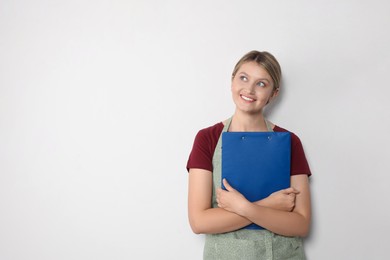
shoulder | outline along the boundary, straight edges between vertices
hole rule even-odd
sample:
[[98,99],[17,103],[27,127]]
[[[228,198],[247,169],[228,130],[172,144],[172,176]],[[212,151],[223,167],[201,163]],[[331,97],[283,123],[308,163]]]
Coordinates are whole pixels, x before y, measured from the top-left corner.
[[222,122],[220,122],[213,125],[199,130],[195,138],[194,145],[194,147],[196,147],[204,151],[207,151],[208,154],[212,154],[216,146],[223,129],[224,126]]
[[287,132],[291,133],[291,175],[295,175],[304,174],[310,176],[311,174],[310,168],[307,161],[303,147],[299,137],[295,134],[281,127],[275,125],[274,130],[276,132]]
[[191,168],[195,168],[204,169],[209,171],[213,170],[212,160],[214,151],[224,126],[222,122],[221,122],[211,126],[199,130],[195,138],[194,144],[187,163],[187,171]]
[[291,140],[292,146],[295,146],[296,144],[300,144],[301,142],[299,137],[294,133],[288,130],[277,125],[275,125],[273,130],[276,132],[289,132],[291,135]]
[[204,128],[200,130],[199,131],[197,135],[200,138],[211,138],[213,139],[217,137],[218,139],[223,129],[224,125],[222,122],[220,122],[211,126]]

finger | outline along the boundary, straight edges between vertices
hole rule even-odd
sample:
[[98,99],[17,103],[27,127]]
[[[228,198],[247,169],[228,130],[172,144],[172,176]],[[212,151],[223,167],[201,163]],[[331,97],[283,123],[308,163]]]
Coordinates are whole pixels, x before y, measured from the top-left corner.
[[288,194],[292,192],[294,190],[290,187],[285,189],[278,191],[284,194]]
[[293,190],[293,192],[291,193],[298,194],[300,193],[300,191],[292,187],[291,187]]
[[291,200],[295,200],[296,194],[295,193],[291,193],[286,196],[289,196],[291,198],[293,199]]
[[234,189],[227,181],[224,177],[223,182],[223,183],[225,187],[228,191],[233,191]]
[[290,194],[291,193],[298,194],[299,192],[299,191],[292,187],[290,187],[288,188],[283,190],[283,193]]

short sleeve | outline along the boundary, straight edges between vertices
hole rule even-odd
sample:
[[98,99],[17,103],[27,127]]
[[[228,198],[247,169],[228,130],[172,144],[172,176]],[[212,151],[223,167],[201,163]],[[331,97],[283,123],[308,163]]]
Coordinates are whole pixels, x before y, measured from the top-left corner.
[[222,122],[220,122],[214,125],[203,129],[198,132],[195,138],[193,146],[187,164],[187,171],[192,168],[197,168],[206,170],[213,171],[213,162],[212,162],[215,149],[224,126]]
[[212,156],[213,156],[212,152],[210,148],[210,141],[206,131],[202,130],[197,133],[197,134],[195,138],[191,153],[190,154],[187,164],[187,170],[188,172],[190,168],[197,168],[204,169],[209,171],[213,171],[212,160]]
[[309,176],[311,175],[311,172],[306,158],[302,144],[299,138],[299,137],[292,133],[291,134],[291,175],[306,174]]

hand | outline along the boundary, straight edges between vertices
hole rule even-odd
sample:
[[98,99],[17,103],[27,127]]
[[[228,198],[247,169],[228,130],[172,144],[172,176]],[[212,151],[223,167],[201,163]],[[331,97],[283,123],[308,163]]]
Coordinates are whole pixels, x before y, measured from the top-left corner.
[[255,203],[258,205],[265,206],[271,208],[284,211],[288,211],[289,212],[293,210],[295,206],[295,198],[298,193],[299,195],[299,191],[292,187],[285,189],[272,193],[271,195],[264,199]]
[[221,188],[217,189],[216,194],[217,195],[216,199],[219,207],[231,212],[233,212],[237,214],[242,215],[243,214],[240,214],[247,204],[250,203],[240,192],[236,190],[228,183],[226,179],[223,179],[223,183],[227,191],[222,189]]

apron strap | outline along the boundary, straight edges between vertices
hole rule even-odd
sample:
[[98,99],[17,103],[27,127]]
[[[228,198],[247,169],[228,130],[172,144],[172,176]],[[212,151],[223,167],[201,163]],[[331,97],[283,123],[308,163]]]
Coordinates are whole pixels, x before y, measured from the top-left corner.
[[270,132],[274,132],[270,122],[266,119],[264,119],[268,130]]
[[232,117],[231,117],[227,120],[226,124],[225,124],[223,129],[222,132],[228,132],[228,130],[230,126],[232,121]]

